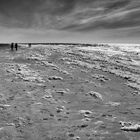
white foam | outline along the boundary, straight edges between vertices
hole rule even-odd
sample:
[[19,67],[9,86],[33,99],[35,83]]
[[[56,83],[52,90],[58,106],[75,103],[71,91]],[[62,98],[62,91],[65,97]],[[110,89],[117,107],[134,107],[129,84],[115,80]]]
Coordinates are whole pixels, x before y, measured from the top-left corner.
[[99,51],[104,53],[108,55],[123,54],[125,54],[125,52],[129,52],[140,53],[140,44],[104,44],[102,45],[98,44],[97,46],[93,46],[81,47],[77,47],[77,49],[79,49],[87,51]]

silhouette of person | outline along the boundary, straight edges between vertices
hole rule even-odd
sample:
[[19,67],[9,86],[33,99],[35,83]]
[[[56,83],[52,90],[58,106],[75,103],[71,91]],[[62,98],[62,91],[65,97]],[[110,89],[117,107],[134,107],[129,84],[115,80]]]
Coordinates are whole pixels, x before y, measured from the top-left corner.
[[11,46],[11,51],[13,51],[14,47],[14,43],[11,43],[10,48]]
[[15,46],[16,52],[18,49],[18,44],[16,42]]
[[28,44],[29,48],[31,47],[31,43]]

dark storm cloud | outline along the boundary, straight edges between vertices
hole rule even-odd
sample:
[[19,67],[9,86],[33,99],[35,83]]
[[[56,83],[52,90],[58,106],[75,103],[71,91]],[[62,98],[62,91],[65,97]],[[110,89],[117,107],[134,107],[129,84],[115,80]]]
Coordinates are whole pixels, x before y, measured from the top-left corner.
[[123,0],[119,1],[112,1],[106,4],[106,8],[109,10],[112,10],[121,8],[128,5],[131,1],[129,0]]
[[64,15],[70,12],[73,8],[75,4],[75,0],[0,0],[0,21],[2,25],[9,26],[13,26],[30,27],[33,23],[34,25],[34,21],[36,21],[36,16],[37,14],[40,18],[40,20],[44,17],[50,16],[54,17],[60,15]]
[[69,11],[73,8],[75,1],[76,0],[0,0],[0,9],[3,14],[16,16],[20,16],[28,13],[29,15],[35,13],[33,12],[38,12],[42,13],[43,12],[49,14],[57,14],[64,13]]
[[5,26],[11,28],[15,27],[22,28],[40,28],[61,30],[84,31],[90,31],[101,28],[111,29],[116,28],[132,27],[140,25],[140,21],[139,17],[140,11],[139,6],[140,8],[140,2],[137,0],[0,0],[0,24],[1,26]]
[[[73,19],[73,23],[68,25],[68,26],[63,27],[64,30],[79,31],[91,31],[99,29],[115,29],[126,28],[136,27],[140,25],[140,17],[139,19],[140,11],[140,2],[136,0],[131,1],[129,0],[114,0],[110,1],[108,0],[108,2],[106,1],[108,3],[104,3],[100,2],[99,8],[100,7],[104,9],[98,13],[95,14],[97,15],[91,16],[85,16],[85,17],[80,19],[78,16],[79,15],[75,15],[75,19],[77,19],[79,18],[79,22],[74,22],[75,20]],[[93,13],[95,12],[93,9]],[[86,15],[85,12],[84,15]]]
[[106,16],[97,17],[95,20],[91,18],[88,23],[88,18],[86,23],[86,19],[83,23],[72,24],[63,28],[65,30],[82,31],[91,31],[101,29],[115,29],[128,28],[140,26],[140,19],[139,17],[140,13],[140,9],[132,9],[134,10],[130,10],[118,13],[112,14],[111,15],[109,14]]

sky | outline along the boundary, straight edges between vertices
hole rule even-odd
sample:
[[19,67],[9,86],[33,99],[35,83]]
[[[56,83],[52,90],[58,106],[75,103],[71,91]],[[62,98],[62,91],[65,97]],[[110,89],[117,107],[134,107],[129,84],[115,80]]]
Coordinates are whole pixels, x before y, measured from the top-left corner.
[[43,43],[52,42],[85,43],[136,43],[140,43],[140,0],[0,0],[0,43],[19,42],[38,42]]

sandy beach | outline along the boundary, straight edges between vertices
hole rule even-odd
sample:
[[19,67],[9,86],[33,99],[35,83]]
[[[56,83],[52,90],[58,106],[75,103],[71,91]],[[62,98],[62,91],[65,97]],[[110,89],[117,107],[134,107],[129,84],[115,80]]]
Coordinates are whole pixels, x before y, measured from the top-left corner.
[[124,46],[120,44],[116,45],[108,44],[98,44],[89,46],[80,44],[79,45],[65,44],[48,45],[42,44],[33,45],[30,49],[26,44],[20,44],[18,50],[12,52],[9,47],[0,49],[0,131],[0,139],[3,140],[119,140],[138,140],[140,137],[140,45]]

